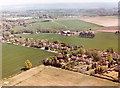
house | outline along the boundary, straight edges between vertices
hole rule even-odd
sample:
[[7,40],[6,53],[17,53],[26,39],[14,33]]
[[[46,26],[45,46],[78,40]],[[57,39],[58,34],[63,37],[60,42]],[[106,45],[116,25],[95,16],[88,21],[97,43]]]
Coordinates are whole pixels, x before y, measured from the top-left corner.
[[57,59],[63,59],[63,55],[61,54],[60,53],[57,57]]
[[75,56],[71,56],[71,60],[76,60],[78,58]]
[[45,43],[45,40],[41,40],[41,42]]
[[62,50],[68,50],[68,47],[62,47]]
[[54,44],[50,44],[50,48],[54,48]]
[[112,54],[113,58],[119,58],[120,56],[120,55],[119,55],[115,52]]
[[87,60],[83,57],[77,57],[77,61],[87,62],[85,61]]
[[109,62],[107,61],[105,61],[101,64],[108,67]]
[[107,52],[104,52],[104,54],[103,52],[101,56],[103,57],[107,57],[108,56]]
[[59,47],[58,43],[57,45],[56,43],[54,46],[55,49],[58,49]]
[[92,65],[92,60],[86,60],[86,64],[90,65],[91,63]]
[[117,68],[116,66],[114,70],[117,72],[119,72],[120,70],[120,66],[117,66]]
[[43,42],[43,46],[46,46],[48,44],[44,43]]

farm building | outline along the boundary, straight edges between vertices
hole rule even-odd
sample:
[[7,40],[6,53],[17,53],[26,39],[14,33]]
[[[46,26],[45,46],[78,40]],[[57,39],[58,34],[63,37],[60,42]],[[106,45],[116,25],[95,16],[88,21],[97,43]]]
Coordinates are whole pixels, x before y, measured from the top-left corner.
[[65,31],[61,31],[61,35],[70,36],[74,34],[69,30]]

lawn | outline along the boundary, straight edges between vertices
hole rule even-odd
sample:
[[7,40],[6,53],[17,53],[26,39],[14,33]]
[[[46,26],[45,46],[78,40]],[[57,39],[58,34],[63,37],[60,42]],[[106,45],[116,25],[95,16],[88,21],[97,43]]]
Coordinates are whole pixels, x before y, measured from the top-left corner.
[[43,39],[47,39],[52,42],[53,41],[59,40],[60,42],[64,42],[71,45],[76,45],[81,46],[79,45],[84,45],[84,46],[87,50],[88,48],[101,49],[113,48],[117,53],[118,51],[118,36],[113,33],[99,33],[101,32],[94,34],[96,35],[95,38],[91,39],[87,38],[80,38],[78,35],[74,36],[63,36],[58,34],[46,33],[37,34],[25,35],[22,34],[18,36],[22,36],[26,38]]
[[35,66],[41,64],[42,64],[43,59],[47,58],[47,57],[55,55],[53,54],[55,53],[51,53],[43,50],[38,49],[34,49],[21,46],[14,45],[10,44],[7,44],[3,43],[2,46],[2,78],[4,78],[14,74],[20,72],[20,70],[23,66],[24,68],[24,63],[27,59],[30,60],[30,61],[34,67]]

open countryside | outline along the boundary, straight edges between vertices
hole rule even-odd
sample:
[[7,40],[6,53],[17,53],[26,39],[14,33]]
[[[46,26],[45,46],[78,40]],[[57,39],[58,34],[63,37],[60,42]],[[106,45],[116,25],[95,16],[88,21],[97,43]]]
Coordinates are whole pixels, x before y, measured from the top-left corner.
[[118,13],[117,8],[107,8],[89,9],[91,8],[85,9],[69,9],[71,8],[63,9],[39,9],[41,8],[36,9],[32,8],[34,9],[27,8],[22,11],[16,10],[6,11],[2,11],[2,19],[0,19],[0,41],[2,44],[2,85],[5,86],[118,86],[120,81],[120,73],[119,69],[120,59],[120,51],[118,47],[119,43],[118,38],[119,40],[120,34],[119,36],[120,31],[118,30],[117,19]]

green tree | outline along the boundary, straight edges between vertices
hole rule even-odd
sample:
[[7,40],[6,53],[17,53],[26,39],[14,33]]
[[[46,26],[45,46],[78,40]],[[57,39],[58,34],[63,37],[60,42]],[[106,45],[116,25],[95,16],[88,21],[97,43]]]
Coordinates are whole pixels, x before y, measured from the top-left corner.
[[28,60],[26,60],[25,64],[25,68],[29,69],[30,67],[31,69],[32,65],[30,61]]
[[96,51],[94,51],[93,50],[92,55],[95,61],[103,61],[103,59],[100,54]]
[[87,67],[87,71],[89,71],[90,67],[88,65]]
[[86,55],[88,55],[88,57],[92,57],[92,51],[88,50],[87,52],[86,50]]
[[100,73],[103,73],[107,71],[108,69],[109,68],[105,66],[101,66],[100,69]]
[[78,51],[78,53],[82,54],[81,55],[81,56],[85,53],[85,49],[84,48],[80,48]]
[[25,43],[24,39],[22,38],[20,38],[19,42],[21,45]]
[[109,62],[110,64],[113,60],[111,53],[108,53],[108,54],[107,58]]

